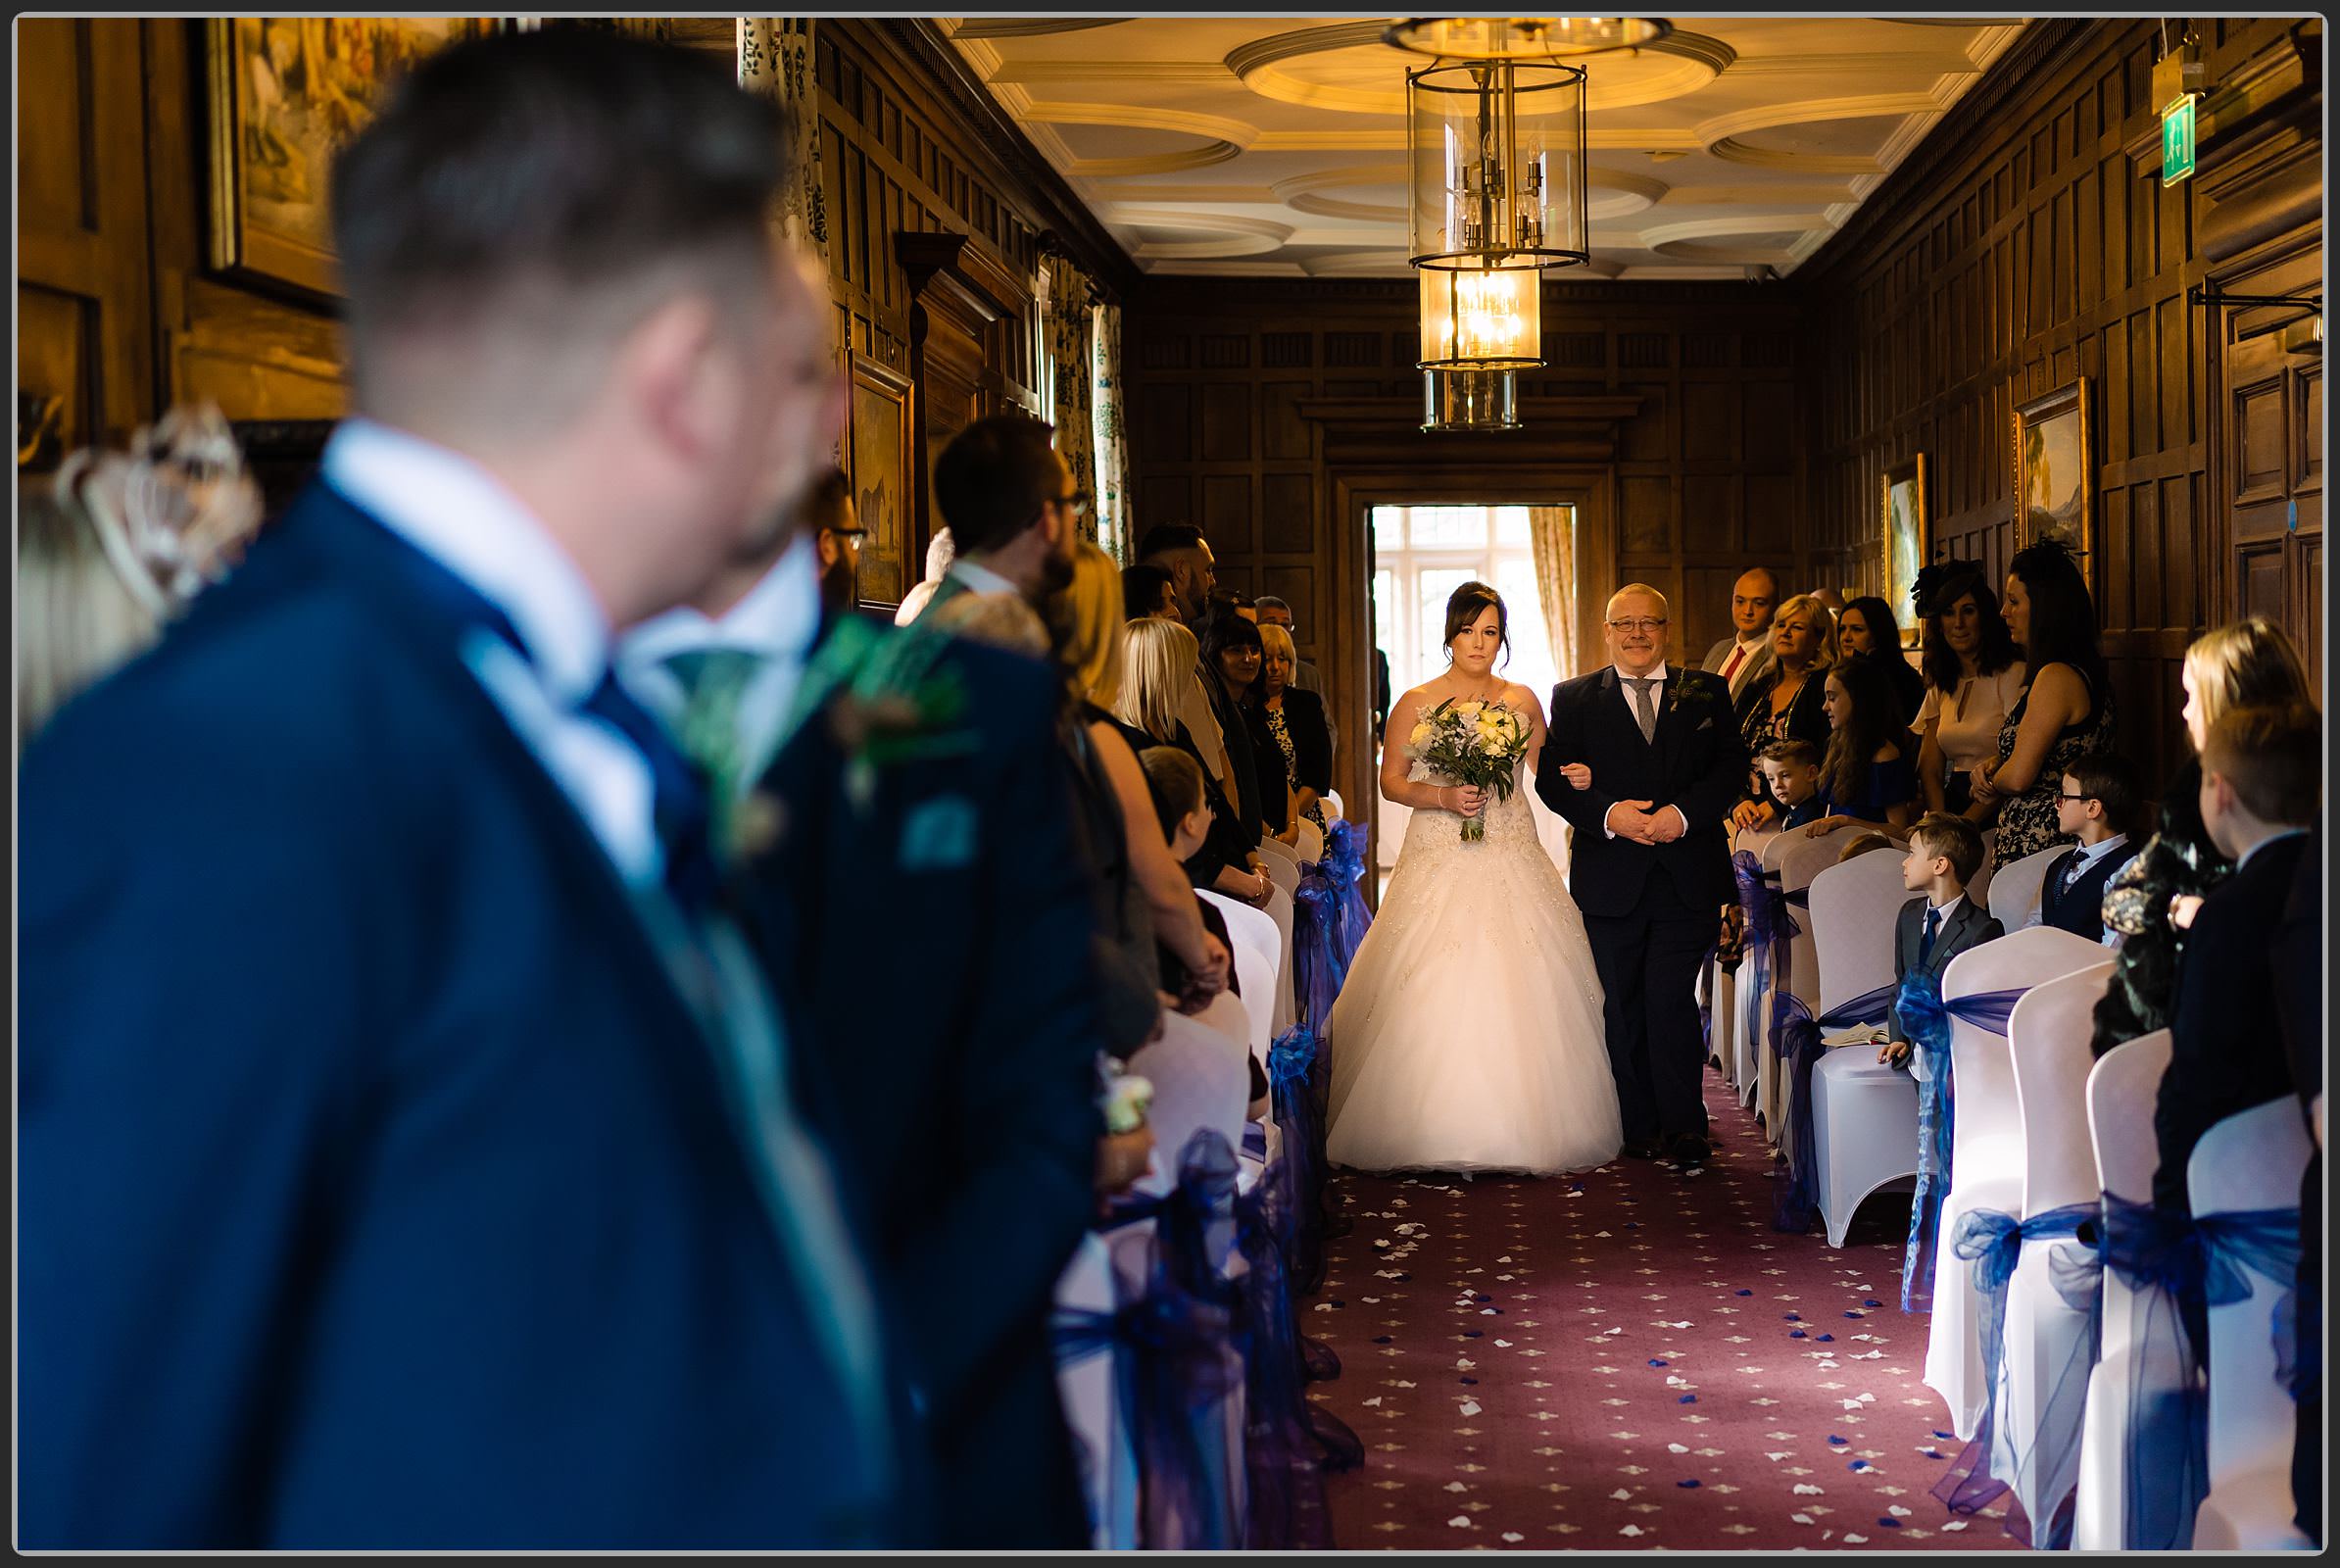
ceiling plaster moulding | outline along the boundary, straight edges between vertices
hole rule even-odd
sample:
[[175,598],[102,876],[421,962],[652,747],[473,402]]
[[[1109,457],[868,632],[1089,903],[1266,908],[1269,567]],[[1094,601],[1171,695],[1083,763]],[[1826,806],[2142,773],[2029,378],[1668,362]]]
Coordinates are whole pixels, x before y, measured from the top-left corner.
[[1661,204],[1670,208],[1748,205],[1752,204],[1808,206],[1817,204],[1857,202],[1865,193],[1861,188],[1864,179],[1803,183],[1763,183],[1680,185],[1668,189]]
[[1400,224],[1407,220],[1409,214],[1404,206],[1390,206],[1342,200],[1315,193],[1301,193],[1289,199],[1288,204],[1292,210],[1315,217],[1363,222]]
[[1140,263],[1217,260],[1265,255],[1280,249],[1294,236],[1292,225],[1232,215],[1199,213],[1182,209],[1121,208],[1109,215],[1112,225],[1118,230],[1167,229],[1196,233],[1208,237],[1193,240],[1160,240],[1142,237],[1131,253]]
[[1229,71],[1217,61],[1162,61],[1135,59],[1131,60],[1099,60],[1004,62],[994,81],[1020,83],[1045,83],[1066,81],[1125,81],[1191,86],[1222,86],[1229,80]]
[[[1402,127],[1384,130],[1363,128],[1336,131],[1261,130],[1245,150],[1253,152],[1405,152],[1407,135]],[[1659,128],[1604,130],[1596,126],[1589,130],[1585,144],[1590,151],[1662,152],[1680,155],[1709,150],[1693,131]]]
[[1881,93],[1822,100],[1799,100],[1761,106],[1712,118],[1696,125],[1694,133],[1710,150],[1718,142],[1760,130],[1837,120],[1939,112],[1955,97],[1955,85],[1948,91]]
[[1305,278],[1311,275],[1300,264],[1290,262],[1215,262],[1203,260],[1182,260],[1146,268],[1149,274],[1171,276],[1260,278]]
[[[1356,87],[1307,80],[1283,68],[1286,62],[1368,47],[1381,52],[1374,60],[1395,56],[1381,39],[1383,24],[1371,22],[1299,29],[1263,38],[1230,52],[1223,63],[1250,91],[1270,100],[1309,108],[1360,114],[1401,116],[1406,112],[1402,66],[1391,86]],[[1588,112],[1666,102],[1695,91],[1716,79],[1737,58],[1728,44],[1705,35],[1677,33],[1637,50],[1590,57],[1585,102]],[[1672,56],[1672,63],[1651,67],[1651,57]]]
[[1808,54],[1740,56],[1730,73],[1735,78],[1772,74],[1890,75],[1903,76],[1920,74],[1974,75],[1977,69],[1966,50],[1940,50],[1929,52],[1843,54],[1816,58]]
[[1641,212],[1668,200],[1673,192],[1664,181],[1642,175],[1610,170],[1590,169],[1586,174],[1588,193],[1587,216],[1593,222],[1608,220]]
[[951,19],[946,30],[954,39],[1009,38],[1050,35],[1113,26],[1135,19],[1125,18],[981,18]]
[[[1815,214],[1769,214],[1683,220],[1650,227],[1635,235],[1620,236],[1619,247],[1646,250],[1661,255],[1671,255],[1674,248],[1692,243],[1742,236],[1795,234],[1825,223],[1825,219]],[[1751,260],[1772,261],[1776,256],[1769,250]],[[1700,260],[1710,259],[1711,253],[1692,253]],[[1729,257],[1711,257],[1716,260],[1736,260]]]

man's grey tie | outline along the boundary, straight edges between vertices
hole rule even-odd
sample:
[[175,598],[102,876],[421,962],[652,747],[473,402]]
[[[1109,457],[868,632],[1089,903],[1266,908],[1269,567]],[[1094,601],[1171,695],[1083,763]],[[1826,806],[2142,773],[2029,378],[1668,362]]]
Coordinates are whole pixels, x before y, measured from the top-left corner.
[[1628,678],[1625,683],[1633,689],[1637,721],[1645,742],[1653,745],[1657,716],[1649,688],[1660,684],[1656,678]]

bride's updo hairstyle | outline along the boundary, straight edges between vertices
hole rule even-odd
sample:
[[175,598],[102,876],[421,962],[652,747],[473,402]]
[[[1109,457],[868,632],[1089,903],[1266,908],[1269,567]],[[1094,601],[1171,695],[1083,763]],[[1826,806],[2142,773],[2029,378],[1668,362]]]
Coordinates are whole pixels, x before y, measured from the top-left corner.
[[1493,608],[1497,614],[1499,645],[1502,657],[1507,660],[1510,651],[1507,608],[1496,590],[1483,582],[1471,581],[1458,586],[1449,597],[1446,609],[1444,642],[1450,653],[1454,640],[1476,621],[1485,609]]

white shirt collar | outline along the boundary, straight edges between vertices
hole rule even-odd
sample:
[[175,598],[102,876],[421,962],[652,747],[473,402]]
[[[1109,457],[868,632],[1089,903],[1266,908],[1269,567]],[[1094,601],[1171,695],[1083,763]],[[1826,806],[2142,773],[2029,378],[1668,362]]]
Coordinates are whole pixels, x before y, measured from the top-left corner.
[[1612,669],[1621,682],[1636,679],[1653,679],[1662,683],[1667,677],[1668,671],[1666,663],[1662,661],[1643,676],[1631,676],[1619,665],[1612,664]]
[[2279,841],[2304,835],[2310,830],[2303,827],[2292,827],[2272,834],[2248,850],[2237,859],[2236,868],[2238,872],[2263,850]]
[[2128,842],[2128,836],[2124,833],[2114,836],[2094,846],[2079,846],[2078,857],[2083,867],[2096,863]]
[[1766,627],[1750,634],[1739,636],[1735,639],[1736,645],[1739,649],[1751,652],[1759,651],[1760,646],[1771,640],[1772,632]]
[[1943,905],[1927,906],[1940,917],[1940,923],[1946,925],[1953,914],[1966,901],[1966,895],[1962,892]]
[[320,467],[327,484],[507,614],[550,692],[572,705],[592,694],[608,666],[609,620],[580,569],[539,519],[487,469],[458,453],[376,421],[354,417],[341,423],[327,443]]
[[822,611],[816,546],[810,534],[800,534],[753,588],[718,619],[689,606],[676,607],[635,626],[621,639],[620,658],[629,666],[660,662],[682,652],[709,648],[734,648],[773,658],[799,660],[805,656],[818,637]]
[[958,576],[972,592],[984,594],[1005,594],[1021,599],[1023,593],[1014,583],[983,564],[965,557],[959,557],[953,563],[950,572]]

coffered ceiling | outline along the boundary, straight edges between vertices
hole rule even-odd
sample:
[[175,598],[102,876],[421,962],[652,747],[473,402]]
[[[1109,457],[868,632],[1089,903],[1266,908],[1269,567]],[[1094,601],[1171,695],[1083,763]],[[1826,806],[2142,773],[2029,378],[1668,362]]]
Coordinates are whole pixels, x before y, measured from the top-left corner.
[[[1381,42],[1389,18],[1150,17],[1115,19],[986,17],[945,20],[941,26],[1008,112],[1146,271],[1186,275],[1396,276],[1406,272],[1404,72],[1429,62]],[[2022,31],[2021,18],[1682,17],[1656,45],[1585,58],[1593,273],[1621,278],[1735,278],[1762,265],[1783,275],[1816,251]]]

